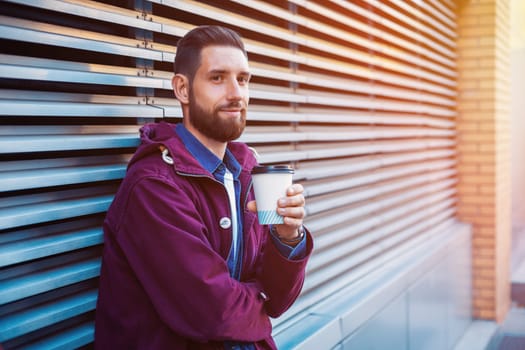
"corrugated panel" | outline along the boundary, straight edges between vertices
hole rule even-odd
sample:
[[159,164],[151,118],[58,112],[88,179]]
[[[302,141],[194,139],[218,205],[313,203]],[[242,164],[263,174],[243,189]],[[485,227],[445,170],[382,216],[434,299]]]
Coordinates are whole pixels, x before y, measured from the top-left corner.
[[90,345],[93,338],[93,322],[102,234],[100,224],[138,140],[137,129],[145,122],[165,118],[173,122],[182,117],[178,102],[172,97],[170,80],[176,40],[197,24],[211,23],[231,26],[244,36],[253,74],[248,127],[241,140],[257,148],[263,163],[292,163],[297,170],[294,178],[306,187],[308,224],[316,239],[316,250],[308,267],[304,291],[295,306],[274,324],[282,328],[287,320],[406,252],[435,228],[448,227],[455,214],[455,103],[456,87],[454,3],[450,1],[264,1],[191,1],[155,0],[151,1],[9,0],[0,6],[0,161],[0,342],[7,348],[76,348]]

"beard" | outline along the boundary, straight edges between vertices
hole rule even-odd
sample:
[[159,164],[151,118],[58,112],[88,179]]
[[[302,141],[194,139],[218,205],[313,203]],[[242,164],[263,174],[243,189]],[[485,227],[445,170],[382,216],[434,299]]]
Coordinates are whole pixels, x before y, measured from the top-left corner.
[[[244,107],[242,102],[233,102],[219,106],[210,111],[203,108],[196,100],[192,93],[190,91],[189,99],[190,123],[200,132],[208,138],[221,142],[227,142],[232,141],[240,137],[246,125],[246,108]],[[241,107],[241,114],[240,118],[232,118],[224,119],[220,117],[219,113],[221,108],[238,108]]]

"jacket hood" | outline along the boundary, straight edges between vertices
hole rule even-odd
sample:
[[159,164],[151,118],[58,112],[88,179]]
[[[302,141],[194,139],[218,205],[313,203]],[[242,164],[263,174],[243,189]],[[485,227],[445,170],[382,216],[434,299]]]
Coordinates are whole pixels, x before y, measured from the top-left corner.
[[[173,165],[177,171],[192,173],[201,173],[206,172],[199,163],[187,150],[182,141],[177,134],[175,130],[175,124],[164,122],[146,124],[140,128],[140,144],[135,153],[128,166],[129,167],[141,159],[154,153],[158,154],[161,158],[161,146],[166,147],[169,155],[173,160]],[[257,163],[252,151],[244,143],[238,142],[229,142],[227,147],[233,154],[242,167],[243,171],[250,171]]]

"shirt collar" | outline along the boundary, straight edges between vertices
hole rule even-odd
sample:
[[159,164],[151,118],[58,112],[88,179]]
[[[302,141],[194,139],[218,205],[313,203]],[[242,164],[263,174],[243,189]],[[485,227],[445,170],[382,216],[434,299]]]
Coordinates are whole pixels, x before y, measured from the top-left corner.
[[223,163],[230,171],[235,179],[239,177],[241,170],[241,166],[230,151],[229,149],[226,149],[225,155],[223,160],[219,159],[216,155],[207,148],[190,132],[185,127],[182,123],[176,124],[176,132],[183,142],[185,146],[195,159],[197,159],[204,169],[214,175],[219,170],[223,176],[224,170],[220,170],[220,168]]

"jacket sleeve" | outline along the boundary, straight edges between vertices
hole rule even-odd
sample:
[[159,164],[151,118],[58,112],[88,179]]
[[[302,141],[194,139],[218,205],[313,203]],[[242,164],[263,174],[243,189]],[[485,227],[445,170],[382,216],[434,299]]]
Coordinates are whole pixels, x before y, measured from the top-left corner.
[[306,235],[306,250],[303,259],[292,260],[282,255],[270,237],[268,232],[265,246],[261,261],[260,273],[257,279],[261,284],[268,297],[265,307],[269,316],[274,317],[278,317],[288,309],[295,301],[299,295],[304,284],[306,264],[313,250],[313,240],[309,231],[305,227]]
[[199,341],[222,340],[256,341],[269,337],[271,332],[271,325],[260,294],[262,288],[258,282],[243,283],[231,278],[225,260],[213,250],[206,238],[207,229],[203,224],[196,206],[185,192],[173,184],[158,178],[143,178],[132,186],[117,227],[116,239],[126,257],[131,268],[148,295],[151,303],[167,326],[180,335]]

